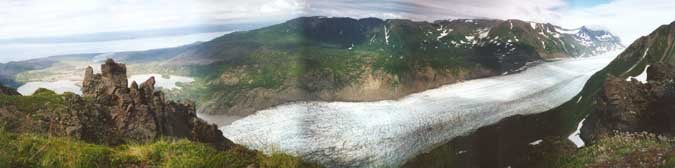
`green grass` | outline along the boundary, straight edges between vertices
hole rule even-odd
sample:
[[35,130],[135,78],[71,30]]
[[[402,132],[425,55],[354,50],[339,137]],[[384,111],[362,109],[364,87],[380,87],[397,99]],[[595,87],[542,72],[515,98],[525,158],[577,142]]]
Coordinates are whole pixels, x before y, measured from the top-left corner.
[[564,155],[555,162],[553,167],[575,168],[588,167],[671,167],[675,166],[675,154],[672,148],[673,143],[673,139],[646,133],[619,133],[616,135],[603,137],[595,144],[591,146],[585,147],[570,155]]
[[39,88],[41,89],[36,90],[32,96],[16,96],[4,95],[0,94],[0,106],[4,107],[9,106],[16,106],[17,109],[24,112],[32,112],[41,109],[46,108],[50,109],[57,108],[62,105],[64,101],[66,96],[72,95],[72,93],[66,93],[62,95],[59,95],[52,91],[44,88]]
[[257,165],[261,167],[278,167],[282,168],[301,167],[320,167],[316,165],[307,163],[298,158],[284,154],[273,154],[269,156],[258,152],[248,150],[242,147],[235,147],[226,151],[221,151],[204,144],[191,142],[187,140],[164,139],[148,144],[130,144],[113,147],[91,144],[65,137],[48,137],[31,134],[22,134],[12,133],[0,128],[0,167],[64,167],[73,168],[104,167],[164,167],[168,168],[181,167],[199,167],[203,168],[214,167],[245,167],[249,165]]

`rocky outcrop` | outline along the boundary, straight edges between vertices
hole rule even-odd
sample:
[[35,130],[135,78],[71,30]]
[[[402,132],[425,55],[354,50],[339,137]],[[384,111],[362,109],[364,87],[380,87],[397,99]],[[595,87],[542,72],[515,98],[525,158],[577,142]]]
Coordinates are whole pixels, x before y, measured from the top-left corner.
[[596,108],[589,116],[585,122],[581,130],[581,136],[584,141],[592,143],[601,136],[612,134],[615,132],[648,132],[666,135],[675,135],[675,85],[673,73],[675,69],[673,65],[659,63],[651,65],[647,70],[647,83],[642,83],[634,79],[627,81],[625,79],[612,76],[608,77],[600,94],[596,98]]
[[[84,139],[93,139],[107,136],[93,133],[104,130],[115,137],[105,138],[113,140],[119,137],[123,140],[130,140],[143,142],[153,140],[163,136],[186,138],[196,141],[215,144],[222,147],[228,146],[231,142],[224,138],[216,126],[208,124],[196,116],[194,102],[173,102],[165,100],[163,93],[154,89],[155,80],[154,76],[139,85],[135,81],[128,85],[125,65],[116,63],[109,58],[101,67],[101,74],[94,74],[91,66],[86,69],[82,89],[84,98],[73,98],[68,102],[78,104],[72,108],[85,107],[87,112],[80,113],[76,108],[71,118],[61,120],[65,125],[66,134],[75,134]],[[92,125],[106,125],[101,128],[93,129],[86,129]],[[85,120],[94,117],[93,121]],[[88,115],[93,115],[93,117],[82,117]],[[90,99],[91,102],[84,101]]]

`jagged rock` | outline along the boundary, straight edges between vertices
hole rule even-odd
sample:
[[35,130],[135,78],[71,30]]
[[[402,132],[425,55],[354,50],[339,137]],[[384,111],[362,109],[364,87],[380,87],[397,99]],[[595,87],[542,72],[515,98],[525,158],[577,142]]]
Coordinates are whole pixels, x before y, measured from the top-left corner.
[[675,78],[674,77],[674,75],[673,71],[675,68],[674,69],[673,65],[667,64],[654,64],[647,69],[647,75],[648,73],[647,80],[650,81],[664,81]]
[[222,148],[230,146],[231,142],[222,136],[222,132],[218,130],[217,126],[208,124],[196,116],[195,106],[192,102],[180,103],[166,101],[162,92],[154,89],[155,80],[153,76],[139,86],[135,81],[128,87],[126,65],[116,63],[112,60],[107,60],[101,67],[101,74],[94,74],[91,67],[86,68],[82,89],[84,97],[80,97],[76,95],[70,96],[66,99],[67,108],[55,120],[54,124],[49,128],[54,128],[54,134],[76,137],[87,141],[114,144],[129,140],[141,142],[151,141],[163,136],[185,138],[201,142],[213,144]]
[[626,81],[625,79],[611,76],[606,80],[603,90],[596,98],[596,108],[589,116],[585,122],[581,130],[581,138],[588,143],[592,143],[601,136],[611,134],[615,132],[649,132],[668,135],[675,135],[675,82],[673,82],[673,77],[674,66],[665,64],[653,64],[647,70],[648,83],[644,84],[636,80]]

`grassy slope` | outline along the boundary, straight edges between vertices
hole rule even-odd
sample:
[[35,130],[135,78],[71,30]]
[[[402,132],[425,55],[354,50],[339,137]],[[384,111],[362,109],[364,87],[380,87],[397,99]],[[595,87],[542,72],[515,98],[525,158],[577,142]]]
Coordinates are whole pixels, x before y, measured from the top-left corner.
[[571,154],[558,155],[557,159],[549,160],[547,167],[582,168],[585,167],[659,167],[664,168],[675,167],[675,151],[672,147],[674,144],[673,139],[646,133],[621,133],[614,136],[601,138],[598,143],[581,149]]
[[[68,137],[47,137],[44,132],[48,128],[39,128],[46,124],[29,124],[44,121],[48,114],[39,110],[48,109],[65,108],[64,101],[70,93],[60,95],[45,89],[40,89],[32,96],[16,96],[0,95],[0,136],[0,167],[142,167],[146,166],[169,167],[245,167],[249,165],[257,165],[261,167],[320,167],[313,164],[306,163],[299,158],[279,153],[268,155],[239,146],[234,147],[225,151],[220,151],[206,144],[197,143],[182,139],[165,138],[152,143],[142,144],[129,144],[113,147],[88,143]],[[10,108],[9,112],[1,108]],[[12,112],[11,108],[19,112]],[[27,129],[25,125],[31,125]]]
[[205,144],[196,143],[185,140],[175,140],[165,139],[147,144],[131,144],[112,147],[85,143],[80,141],[65,137],[48,137],[32,134],[22,134],[12,133],[0,128],[0,167],[70,167],[74,168],[81,167],[192,167],[245,167],[249,165],[258,165],[262,167],[320,167],[316,165],[306,163],[298,158],[283,154],[276,154],[268,155],[238,147],[224,151],[219,151]]

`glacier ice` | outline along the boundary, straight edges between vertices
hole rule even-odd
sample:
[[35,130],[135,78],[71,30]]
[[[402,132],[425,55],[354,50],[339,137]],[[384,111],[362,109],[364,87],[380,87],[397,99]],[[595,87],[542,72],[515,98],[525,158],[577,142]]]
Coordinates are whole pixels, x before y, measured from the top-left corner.
[[539,64],[519,73],[508,75],[466,81],[461,83],[452,84],[410,95],[400,99],[369,102],[324,102],[318,101],[290,103],[259,111],[255,114],[221,127],[224,136],[240,144],[269,153],[274,152],[283,152],[304,157],[309,160],[321,163],[329,167],[355,166],[360,167],[385,166],[398,166],[414,156],[430,150],[439,145],[446,143],[454,137],[467,134],[482,126],[493,124],[506,117],[521,114],[531,114],[543,112],[558,106],[571,99],[579,93],[590,76],[607,65],[618,53],[612,52],[602,56],[567,59]]

